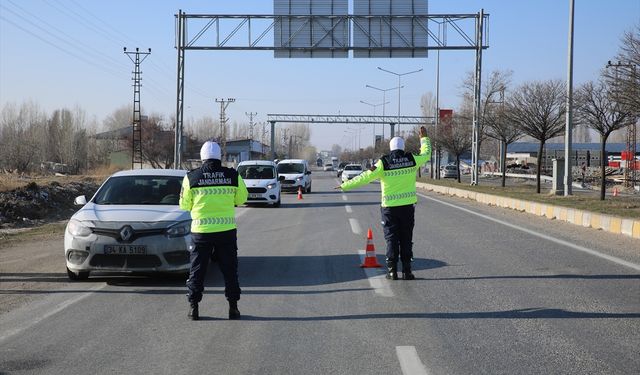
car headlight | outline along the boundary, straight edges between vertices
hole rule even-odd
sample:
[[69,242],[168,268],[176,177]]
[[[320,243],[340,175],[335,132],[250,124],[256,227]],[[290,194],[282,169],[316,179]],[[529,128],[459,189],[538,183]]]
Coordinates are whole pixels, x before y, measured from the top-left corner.
[[76,236],[84,237],[89,235],[93,232],[91,228],[86,226],[79,221],[75,220],[71,219],[73,220],[70,220],[67,226],[67,230],[71,235]]
[[303,179],[302,175],[301,177],[297,177],[296,180],[297,181],[302,181]]
[[179,237],[184,236],[190,233],[191,222],[189,219],[188,221],[184,221],[176,224],[168,228],[165,233],[168,237]]
[[265,187],[270,190],[271,189],[275,188],[277,185],[276,183],[273,183],[269,184]]

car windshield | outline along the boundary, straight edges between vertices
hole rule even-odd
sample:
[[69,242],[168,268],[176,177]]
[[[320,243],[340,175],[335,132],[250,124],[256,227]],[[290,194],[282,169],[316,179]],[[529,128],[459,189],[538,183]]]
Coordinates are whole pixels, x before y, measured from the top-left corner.
[[361,171],[362,169],[363,168],[359,165],[347,165],[345,168],[345,170],[350,170]]
[[299,163],[279,163],[277,167],[278,174],[279,173],[304,173],[304,165]]
[[240,176],[244,179],[273,179],[275,175],[275,171],[273,166],[263,165],[240,165],[237,169]]
[[93,203],[101,205],[178,205],[180,194],[182,181],[182,177],[178,176],[122,176],[109,178],[97,193]]

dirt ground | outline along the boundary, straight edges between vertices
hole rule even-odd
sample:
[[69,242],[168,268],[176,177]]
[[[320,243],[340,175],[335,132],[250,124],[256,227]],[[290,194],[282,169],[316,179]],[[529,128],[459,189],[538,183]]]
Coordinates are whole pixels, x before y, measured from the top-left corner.
[[95,192],[102,181],[100,177],[82,176],[22,177],[10,175],[0,175],[0,231],[13,228],[32,227],[48,223],[67,219],[79,208],[72,203],[77,196],[84,195],[90,198]]
[[0,175],[0,315],[28,303],[49,292],[70,286],[64,265],[63,242],[64,230],[67,220],[79,208],[72,203],[75,197],[81,195],[92,196],[104,178],[100,177],[74,176],[28,176]]
[[5,234],[5,240],[0,242],[0,315],[32,301],[41,295],[68,286],[70,282],[67,277],[64,265],[63,242],[63,237],[65,222],[57,222],[45,226],[46,231],[41,228],[24,231],[17,233]]

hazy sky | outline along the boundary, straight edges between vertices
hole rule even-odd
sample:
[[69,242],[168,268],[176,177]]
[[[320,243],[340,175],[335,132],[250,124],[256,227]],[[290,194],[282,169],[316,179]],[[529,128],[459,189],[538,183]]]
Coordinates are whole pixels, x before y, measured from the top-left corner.
[[[179,9],[191,14],[272,14],[272,0],[217,1],[173,0],[0,0],[0,106],[32,100],[49,112],[58,108],[80,107],[99,121],[116,109],[131,103],[133,99],[131,76],[134,64],[123,53],[122,47],[152,49],[151,55],[142,63],[143,79],[141,100],[144,113],[160,113],[168,117],[175,114],[176,84],[175,15]],[[373,114],[373,108],[359,102],[382,103],[382,93],[365,87],[367,84],[382,88],[397,86],[397,77],[377,70],[377,66],[400,73],[421,69],[424,71],[403,77],[401,97],[401,115],[420,115],[420,96],[429,91],[435,93],[436,71],[436,52],[431,52],[429,58],[401,59],[273,59],[273,51],[186,51],[185,79],[185,119],[206,116],[219,118],[219,107],[213,98],[236,98],[227,111],[230,122],[247,123],[246,112],[258,112],[255,121],[264,122],[268,113],[317,114]],[[531,80],[566,79],[569,0],[430,0],[429,10],[431,14],[478,13],[482,7],[489,15],[489,48],[483,52],[483,69],[486,74],[495,69],[513,69],[515,84]],[[575,0],[575,28],[574,77],[576,85],[597,78],[599,72],[616,53],[622,33],[640,23],[640,0]],[[440,107],[458,106],[461,80],[474,66],[474,51],[443,51],[440,55]],[[323,150],[335,143],[348,147],[353,144],[346,125],[312,125],[312,143]],[[390,90],[387,95],[386,115],[397,115],[397,93]],[[372,143],[373,129],[369,125],[361,134],[362,147]],[[380,115],[383,107],[376,107]]]

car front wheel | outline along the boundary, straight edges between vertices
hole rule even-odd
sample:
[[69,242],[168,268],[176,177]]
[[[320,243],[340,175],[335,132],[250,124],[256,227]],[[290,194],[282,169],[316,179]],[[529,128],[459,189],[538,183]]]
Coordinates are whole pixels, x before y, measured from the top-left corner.
[[67,272],[68,278],[72,281],[79,281],[88,279],[90,272],[88,271],[81,271],[77,272],[77,273],[72,271],[67,268]]

